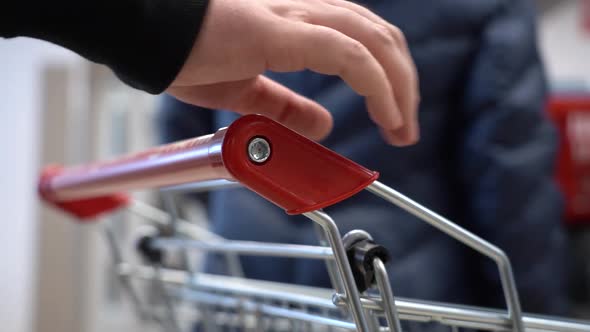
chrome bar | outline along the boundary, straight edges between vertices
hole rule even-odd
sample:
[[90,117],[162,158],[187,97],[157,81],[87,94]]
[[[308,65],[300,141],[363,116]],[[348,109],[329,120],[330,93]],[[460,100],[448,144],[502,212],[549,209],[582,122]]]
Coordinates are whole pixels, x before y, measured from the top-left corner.
[[[231,294],[239,298],[247,297],[262,298],[280,302],[284,301],[329,310],[348,305],[345,299],[337,296],[332,300],[333,290],[313,287],[295,285],[201,273],[193,277],[185,271],[180,270],[162,269],[162,280],[171,285],[181,287],[186,287],[187,278],[191,277],[189,287],[198,290]],[[472,328],[475,324],[482,329],[497,331],[512,331],[511,321],[502,310],[428,301],[424,301],[395,297],[395,304],[398,309],[400,319],[419,322],[434,322]],[[544,317],[532,315],[525,315],[522,320],[527,330],[539,330],[559,332],[590,332],[590,321],[581,321],[569,320],[556,317]],[[120,264],[117,269],[118,273],[143,280],[150,280],[154,278],[154,273],[152,268],[144,266],[133,266],[126,264]],[[377,312],[383,312],[383,302],[378,299],[361,298],[362,307]]]
[[[168,269],[166,274],[162,278],[166,283],[177,286],[185,286],[188,279],[192,288],[199,290],[214,292],[231,293],[239,297],[257,297],[264,298],[292,303],[300,303],[313,306],[332,309],[337,309],[330,299],[332,294],[333,290],[321,289],[302,286],[298,286],[296,292],[284,292],[284,285],[275,283],[256,280],[201,273],[192,276],[185,271]],[[150,280],[154,278],[154,272],[152,268],[145,266],[132,266],[128,264],[120,264],[117,269],[117,273],[127,276],[132,276],[138,279],[145,280]],[[318,290],[330,292],[324,297],[316,296]]]
[[157,147],[138,153],[125,156],[106,162],[101,162],[66,168],[55,174],[42,179],[39,186],[44,198],[54,201],[64,201],[98,197],[119,192],[176,185],[185,183],[221,179],[233,179],[225,168],[222,160],[221,149],[225,134],[227,129],[223,128],[213,134]]
[[[145,219],[150,220],[160,226],[166,226],[170,217],[169,214],[150,205],[137,200],[134,200],[128,208],[128,211]],[[182,235],[196,240],[213,241],[223,241],[225,239],[203,227],[179,218],[175,230]],[[234,254],[229,253],[224,256],[228,265],[228,270],[231,275],[239,277],[244,275],[240,260],[238,256]]]
[[241,308],[248,312],[256,313],[257,312],[271,316],[296,320],[306,322],[313,323],[350,330],[356,330],[356,325],[352,323],[335,319],[320,316],[301,311],[285,308],[278,306],[246,300],[242,300],[225,296],[191,290],[191,289],[181,288],[176,293],[182,300],[200,303],[206,303],[210,305],[214,305],[229,308]]
[[[328,272],[332,287],[334,288],[337,293],[344,293],[344,286],[341,278],[338,272],[338,269],[335,260],[326,260],[325,265],[326,263],[326,268]],[[320,245],[325,247],[329,247],[329,242],[323,229],[318,223],[313,223],[314,230],[318,238]]]
[[163,204],[169,216],[168,221],[166,224],[168,229],[172,235],[178,235],[177,228],[179,216],[178,215],[178,211],[173,195],[169,193],[163,193],[162,198]]
[[243,186],[238,182],[230,181],[221,179],[223,180],[215,180],[195,182],[165,187],[160,188],[160,191],[165,192],[171,192],[180,194],[185,193],[199,193],[206,192],[223,189],[239,188]]
[[353,323],[338,320],[319,316],[303,312],[294,311],[287,309],[278,307],[268,306],[263,306],[261,309],[262,312],[274,316],[292,319],[314,323],[345,329],[357,331],[357,326]]
[[175,308],[174,307],[171,296],[166,291],[165,284],[161,277],[161,268],[158,264],[154,264],[153,266],[155,274],[153,280],[155,287],[164,303],[164,305],[169,324],[173,332],[181,332]]
[[152,243],[154,247],[162,249],[182,249],[206,251],[221,252],[228,252],[243,255],[270,256],[277,257],[290,257],[314,259],[323,259],[330,260],[334,259],[333,253],[330,247],[315,246],[275,243],[258,242],[250,241],[236,241],[222,240],[208,241],[188,240],[176,238],[156,238]]
[[368,325],[371,331],[380,331],[381,327],[379,319],[380,317],[373,312],[372,310],[368,309],[364,309],[365,316],[367,319]]
[[[159,232],[160,235],[171,236],[177,237],[180,233],[178,230],[179,221],[179,217],[178,210],[175,198],[173,193],[162,193],[161,197],[165,208],[168,213],[169,217],[166,228],[161,228]],[[190,272],[194,272],[193,266],[190,261],[190,258],[186,250],[181,250],[180,255],[181,255],[182,263]]]
[[[149,316],[143,307],[139,296],[128,276],[118,274],[118,278],[123,288],[128,294],[135,312],[140,320],[146,320]],[[107,240],[107,245],[110,251],[112,258],[112,265],[116,267],[124,262],[122,251],[117,241],[115,233],[109,223],[110,222],[106,222],[103,228],[103,233]]]
[[327,235],[327,239],[331,245],[336,263],[341,276],[346,296],[349,298],[349,305],[351,313],[360,332],[369,332],[368,326],[360,300],[360,294],[357,288],[345,250],[343,245],[338,227],[331,217],[322,211],[317,210],[303,214],[321,226]]
[[395,332],[400,332],[402,331],[393,293],[384,263],[378,258],[374,258],[373,264],[377,286],[383,302],[383,309],[390,331]]
[[[131,204],[127,207],[127,211],[137,216],[147,220],[159,226],[166,227],[170,219],[170,215],[166,212],[138,200],[133,200]],[[189,238],[205,240],[223,240],[225,239],[210,231],[206,228],[190,222],[181,218],[178,218],[178,222],[177,229],[178,233]]]
[[334,291],[329,289],[330,293],[327,297],[319,297],[312,294],[315,290],[311,292],[301,291],[302,287],[296,292],[285,292],[284,287],[276,287],[276,285],[265,283],[266,287],[253,287],[249,286],[250,282],[246,283],[234,283],[224,284],[225,279],[215,280],[211,279],[211,277],[201,274],[193,278],[190,287],[199,290],[210,291],[229,292],[239,297],[259,297],[283,302],[294,303],[323,308],[332,309],[339,309],[331,302],[331,293]]
[[524,331],[522,319],[522,313],[517,290],[510,262],[506,254],[500,249],[481,238],[453,223],[447,219],[431,211],[409,198],[387,186],[377,181],[370,185],[365,189],[399,207],[442,231],[448,235],[495,261],[499,269],[502,286],[508,310],[508,314],[511,319],[514,331],[520,332]]

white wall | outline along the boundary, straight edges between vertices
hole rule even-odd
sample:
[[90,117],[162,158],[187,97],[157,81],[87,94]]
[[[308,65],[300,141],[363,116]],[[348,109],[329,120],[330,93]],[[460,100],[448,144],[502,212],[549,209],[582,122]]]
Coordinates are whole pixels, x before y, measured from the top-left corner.
[[38,121],[41,108],[40,71],[42,63],[46,61],[58,62],[77,61],[78,57],[73,54],[55,46],[30,39],[20,38],[8,40],[0,39],[0,226],[0,319],[2,332],[27,332],[31,330],[34,306],[32,304],[35,281],[34,276],[37,201],[36,196],[36,174],[38,166],[38,137],[39,125]]
[[590,31],[584,32],[581,28],[581,23],[580,12],[581,6],[579,2],[588,0],[560,0],[558,5],[554,5],[544,12],[540,20],[540,26],[539,30],[540,38],[540,45],[551,82],[560,82],[565,84],[576,83],[584,85],[590,92]]

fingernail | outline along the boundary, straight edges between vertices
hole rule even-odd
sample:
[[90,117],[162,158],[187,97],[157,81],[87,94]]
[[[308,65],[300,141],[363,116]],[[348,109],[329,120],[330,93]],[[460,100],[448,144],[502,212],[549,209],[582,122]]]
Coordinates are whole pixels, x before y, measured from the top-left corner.
[[419,136],[417,132],[411,133],[407,127],[405,127],[395,130],[386,130],[381,128],[380,131],[384,140],[389,144],[398,147],[405,147],[416,144],[419,140]]
[[393,145],[393,142],[392,137],[390,131],[379,127],[379,132],[382,138],[387,144],[392,145]]
[[395,130],[388,130],[381,128],[380,127],[380,131],[381,135],[386,143],[390,145],[399,147],[404,146],[403,142],[398,135]]

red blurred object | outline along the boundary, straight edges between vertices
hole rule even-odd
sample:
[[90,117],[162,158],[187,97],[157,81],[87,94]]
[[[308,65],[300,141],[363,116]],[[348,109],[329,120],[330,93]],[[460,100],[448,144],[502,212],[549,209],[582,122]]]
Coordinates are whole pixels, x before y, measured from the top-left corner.
[[550,115],[559,128],[560,138],[560,144],[557,171],[557,178],[566,198],[566,223],[570,225],[579,225],[583,224],[590,225],[590,95],[558,95],[551,98],[548,107]]
[[82,221],[89,221],[103,214],[113,212],[129,204],[130,200],[129,196],[123,193],[116,193],[109,195],[77,200],[59,201],[52,198],[47,190],[48,181],[62,172],[63,167],[56,165],[45,166],[41,173],[38,190],[41,197],[47,202]]

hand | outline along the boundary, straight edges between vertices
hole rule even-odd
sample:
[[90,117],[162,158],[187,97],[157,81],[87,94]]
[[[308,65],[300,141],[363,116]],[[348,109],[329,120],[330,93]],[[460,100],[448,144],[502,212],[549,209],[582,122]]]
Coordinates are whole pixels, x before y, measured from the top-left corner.
[[231,110],[242,114],[255,113],[264,114],[313,139],[321,139],[331,131],[333,121],[330,113],[318,104],[261,75],[264,71],[290,72],[308,69],[319,73],[339,76],[356,92],[365,97],[369,115],[380,128],[384,138],[388,143],[400,146],[415,143],[418,139],[417,108],[419,98],[417,74],[403,35],[399,29],[363,7],[344,0],[210,0],[209,9],[199,37],[182,69],[166,92],[185,102],[209,108]]

